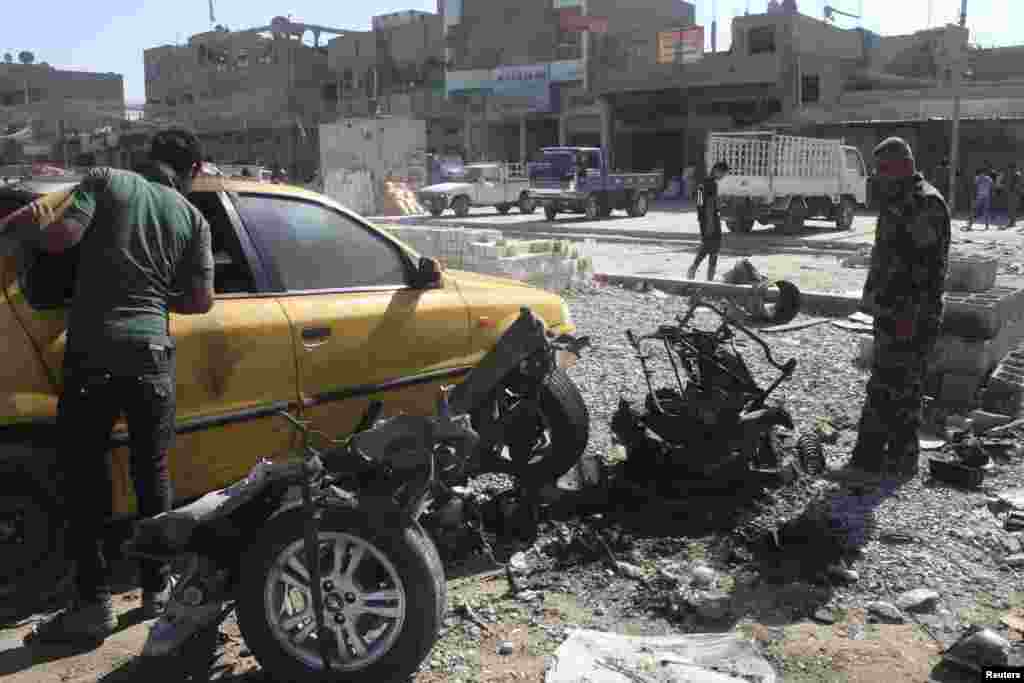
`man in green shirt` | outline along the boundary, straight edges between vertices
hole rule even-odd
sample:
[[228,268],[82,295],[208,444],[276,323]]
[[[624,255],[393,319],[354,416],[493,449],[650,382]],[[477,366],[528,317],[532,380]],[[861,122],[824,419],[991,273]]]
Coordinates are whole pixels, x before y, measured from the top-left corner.
[[[0,222],[0,247],[19,242],[33,244],[49,252],[60,252],[81,243],[74,297],[70,306],[61,398],[58,405],[58,429],[62,441],[58,455],[68,526],[68,551],[77,566],[77,598],[70,607],[37,626],[30,638],[41,642],[100,641],[112,633],[118,622],[112,607],[107,564],[103,552],[104,523],[110,513],[111,483],[106,458],[113,426],[123,411],[130,431],[132,476],[141,516],[147,517],[169,510],[171,498],[167,459],[175,434],[175,377],[174,344],[169,331],[169,312],[200,315],[212,309],[214,264],[209,223],[185,197],[202,164],[199,140],[187,131],[174,129],[157,133],[152,140],[149,165],[138,173],[107,168],[93,168],[67,198],[43,198]],[[155,562],[142,562],[143,612],[148,619],[159,615],[167,603],[171,589],[167,567]]]

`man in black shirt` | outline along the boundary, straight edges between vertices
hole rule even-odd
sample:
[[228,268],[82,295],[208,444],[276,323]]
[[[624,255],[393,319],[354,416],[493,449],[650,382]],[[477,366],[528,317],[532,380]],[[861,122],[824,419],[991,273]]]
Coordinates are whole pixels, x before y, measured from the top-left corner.
[[721,224],[717,200],[718,181],[729,172],[729,167],[725,162],[720,161],[715,163],[710,173],[698,188],[697,195],[697,208],[701,237],[701,246],[693,263],[689,269],[687,279],[693,280],[702,261],[707,256],[708,260],[707,281],[713,280],[722,238]]

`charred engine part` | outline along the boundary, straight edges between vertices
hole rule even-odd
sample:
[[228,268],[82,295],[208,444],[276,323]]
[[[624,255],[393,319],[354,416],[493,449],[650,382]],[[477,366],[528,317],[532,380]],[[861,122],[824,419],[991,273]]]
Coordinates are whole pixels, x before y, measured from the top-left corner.
[[[626,335],[637,354],[649,390],[642,413],[622,398],[610,424],[613,432],[626,449],[627,459],[622,474],[632,482],[655,482],[663,489],[682,490],[701,479],[734,480],[754,472],[762,475],[781,472],[784,466],[779,431],[795,429],[789,413],[781,407],[764,405],[769,394],[795,371],[796,361],[776,362],[764,340],[714,307],[696,300],[677,325],[661,325],[656,332],[638,337],[628,330]],[[737,330],[761,345],[768,360],[780,373],[768,389],[760,389],[734,342]],[[674,387],[654,387],[654,378],[641,345],[645,341],[661,342],[674,375]],[[824,458],[820,442],[809,438],[803,441],[804,458],[797,443],[789,450],[796,453],[800,470],[815,475],[824,471]],[[690,325],[696,308],[703,305],[718,313],[723,322],[712,331],[697,329]],[[773,478],[784,483],[795,474]]]

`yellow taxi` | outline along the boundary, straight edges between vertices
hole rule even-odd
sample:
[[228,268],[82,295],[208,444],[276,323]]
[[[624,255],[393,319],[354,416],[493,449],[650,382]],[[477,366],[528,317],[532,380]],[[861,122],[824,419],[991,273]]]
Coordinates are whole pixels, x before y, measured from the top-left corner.
[[[557,335],[575,330],[566,302],[557,295],[510,280],[444,269],[327,197],[295,187],[219,177],[199,177],[189,198],[211,222],[216,268],[216,304],[207,315],[171,316],[171,329],[177,345],[177,442],[169,460],[176,501],[193,498],[241,478],[260,458],[286,455],[297,443],[296,433],[277,413],[287,408],[333,436],[350,433],[373,398],[383,400],[386,413],[431,414],[439,385],[456,382],[475,365],[526,305]],[[5,348],[0,369],[0,557],[0,601],[21,591],[41,592],[62,573],[62,535],[53,481],[54,427],[65,338],[65,309],[73,294],[75,250],[59,256],[25,253],[1,262],[0,334]],[[556,470],[567,471],[586,445],[589,419],[577,390],[563,370],[557,370],[540,396],[547,437],[536,444]],[[111,461],[113,518],[132,518],[135,509],[123,421],[115,430]],[[73,178],[32,180],[0,189],[0,217],[40,195],[72,186]]]

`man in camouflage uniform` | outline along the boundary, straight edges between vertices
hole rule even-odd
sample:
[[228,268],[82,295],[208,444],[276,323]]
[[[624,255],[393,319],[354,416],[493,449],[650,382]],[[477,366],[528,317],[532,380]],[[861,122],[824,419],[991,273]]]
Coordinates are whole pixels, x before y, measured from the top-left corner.
[[942,295],[947,271],[950,240],[950,215],[942,195],[916,171],[910,146],[900,138],[887,138],[875,148],[881,204],[870,271],[864,289],[861,310],[874,316],[874,359],[851,465],[857,469],[878,473],[885,468],[910,477],[917,473],[919,458],[917,431],[921,423],[922,393],[927,364],[940,331],[943,306]]

